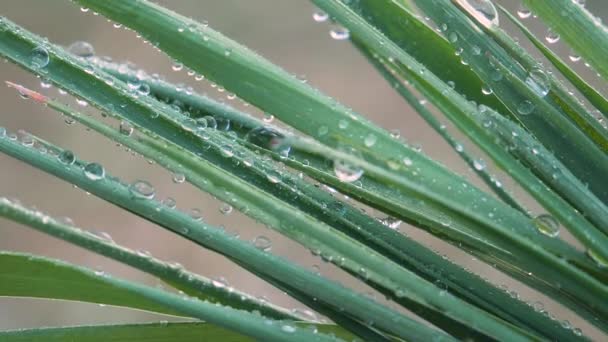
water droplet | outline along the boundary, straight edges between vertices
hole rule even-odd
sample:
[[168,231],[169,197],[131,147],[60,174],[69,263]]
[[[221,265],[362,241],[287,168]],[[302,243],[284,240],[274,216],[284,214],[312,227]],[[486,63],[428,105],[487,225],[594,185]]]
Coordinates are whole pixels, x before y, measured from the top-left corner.
[[365,138],[364,143],[366,147],[371,147],[376,143],[377,139],[376,135],[370,134]]
[[535,107],[533,103],[532,102],[528,100],[524,100],[518,105],[517,110],[519,114],[524,115],[528,115],[530,114],[534,111]]
[[124,121],[121,121],[119,128],[119,132],[124,135],[129,136],[131,136],[134,130],[133,126],[127,121],[123,120]]
[[482,87],[482,93],[485,95],[491,95],[493,92],[492,88],[489,85],[485,84]]
[[225,288],[229,285],[226,279],[222,277],[217,277],[219,278],[212,279],[211,282],[214,287],[219,288]]
[[276,152],[282,156],[286,158],[291,150],[291,146],[285,143],[285,138],[282,134],[275,130],[271,128],[267,127],[257,127],[250,131],[245,135],[245,139],[250,142],[254,144],[263,148],[269,149]]
[[67,150],[63,150],[58,156],[59,161],[64,164],[68,165],[72,165],[75,161],[75,156],[72,151]]
[[484,170],[486,167],[487,166],[484,160],[480,159],[477,159],[473,161],[473,165],[475,169],[475,170],[480,171]]
[[608,260],[604,259],[603,257],[593,250],[589,249],[588,249],[586,253],[588,257],[596,263],[599,267],[604,268],[608,268]]
[[181,71],[183,68],[183,64],[178,62],[172,65],[172,70],[175,71]]
[[40,84],[41,88],[46,89],[48,89],[52,87],[52,84],[50,80],[42,78]]
[[350,34],[349,30],[343,27],[336,27],[330,30],[330,36],[335,40],[345,40],[349,39],[350,35]]
[[458,4],[464,9],[468,12],[480,23],[486,27],[495,26],[499,26],[499,19],[497,11],[492,1],[488,0],[457,0]]
[[88,163],[84,168],[84,170],[85,176],[91,180],[96,181],[103,179],[105,176],[105,170],[102,165],[101,165],[97,163]]
[[93,46],[89,43],[84,41],[77,41],[73,43],[68,47],[68,51],[74,55],[77,56],[85,58],[93,57],[95,55],[95,51]]
[[546,35],[545,38],[548,43],[551,44],[557,43],[560,39],[560,35],[554,31],[553,30],[549,30]]
[[[355,165],[348,161],[341,159],[337,159],[333,161],[334,172],[337,178],[342,182],[346,182],[348,183],[356,181],[360,179],[364,172],[364,170],[359,166]],[[356,156],[360,155],[356,149],[352,148],[346,148],[342,147],[341,149],[343,152],[351,154]]]
[[560,227],[559,223],[553,216],[546,214],[540,214],[532,220],[538,231],[550,237],[556,237],[559,235]]
[[549,92],[551,88],[551,82],[549,77],[542,69],[538,68],[533,68],[535,69],[530,70],[526,79],[526,83],[539,95],[544,98]]
[[202,220],[202,215],[200,210],[195,208],[194,208],[190,210],[190,217],[195,220],[199,221]]
[[532,13],[530,10],[522,6],[523,7],[519,7],[519,8],[517,11],[517,15],[522,19],[526,19],[530,17]]
[[379,222],[388,227],[388,228],[395,229],[395,230],[399,228],[402,222],[400,219],[395,218],[391,216],[388,216],[382,219],[379,219]]
[[168,197],[161,201],[161,203],[162,205],[170,209],[174,209],[176,206],[176,201],[172,197]]
[[313,20],[317,22],[326,22],[329,17],[329,15],[322,11],[318,10],[313,13]]
[[155,189],[148,181],[138,180],[130,185],[129,189],[132,195],[136,198],[141,199],[145,199],[149,200],[154,198],[155,194]]
[[258,236],[254,238],[253,242],[253,246],[258,249],[266,252],[270,250],[272,245],[271,241],[268,237],[264,236]]
[[273,171],[267,174],[267,178],[270,183],[275,184],[280,183],[281,181],[280,175]]
[[572,62],[576,62],[575,63],[580,61],[581,60],[581,56],[573,53],[572,52],[569,56],[569,58]]
[[294,333],[296,331],[296,327],[292,325],[286,324],[281,327],[281,330],[287,333]]
[[172,178],[173,182],[177,184],[180,184],[185,182],[186,178],[184,174],[179,172],[175,172],[174,174],[173,172]]
[[269,123],[273,121],[274,120],[274,116],[272,114],[266,113],[263,118],[263,121]]
[[32,50],[30,54],[31,64],[34,69],[40,69],[45,67],[49,64],[50,60],[49,54],[46,48],[42,46],[38,46]]
[[229,215],[233,211],[233,207],[230,204],[224,203],[220,206],[220,212],[225,215]]

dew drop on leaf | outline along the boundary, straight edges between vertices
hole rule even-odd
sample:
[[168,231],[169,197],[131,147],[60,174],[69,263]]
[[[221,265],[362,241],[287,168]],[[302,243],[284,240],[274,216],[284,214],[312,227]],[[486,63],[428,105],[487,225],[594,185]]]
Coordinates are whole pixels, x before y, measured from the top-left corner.
[[172,197],[168,197],[164,199],[161,202],[162,205],[170,209],[174,209],[176,206],[176,201]]
[[522,19],[526,19],[530,17],[532,13],[530,10],[522,6],[517,11],[517,15]]
[[348,183],[356,181],[362,177],[364,170],[360,167],[352,164],[347,161],[339,159],[333,161],[334,167],[334,172],[337,178],[342,182],[346,182]]
[[221,213],[225,215],[229,215],[233,211],[233,207],[229,204],[225,203],[221,205],[219,210],[220,210]]
[[258,236],[254,238],[253,242],[253,246],[258,249],[266,252],[270,250],[272,245],[271,241],[268,237],[264,236]]
[[529,72],[525,82],[536,92],[539,96],[544,97],[548,94],[551,88],[551,82],[549,77],[542,69],[538,68],[534,68]]
[[134,128],[128,121],[122,120],[119,127],[119,132],[124,135],[129,136],[131,136],[133,132]]
[[72,165],[75,161],[75,157],[74,153],[68,150],[63,150],[58,156],[59,161],[64,164],[68,165]]
[[533,222],[539,232],[550,237],[556,237],[559,235],[560,227],[559,222],[552,216],[548,214],[541,214],[534,218]]
[[77,41],[73,43],[68,47],[68,51],[74,55],[77,56],[85,58],[93,57],[95,55],[95,51],[93,46],[89,43],[84,41]]
[[458,4],[468,12],[480,23],[486,27],[495,26],[499,26],[499,19],[497,11],[494,5],[491,0],[457,0]]
[[549,30],[547,33],[546,37],[545,35],[545,40],[550,44],[554,44],[558,42],[560,39],[560,35],[554,31],[553,30]]
[[87,178],[91,180],[96,181],[103,179],[105,176],[105,170],[102,165],[101,165],[97,163],[88,163],[84,168],[84,173]]
[[129,189],[131,193],[135,198],[142,199],[153,199],[155,195],[155,189],[149,182],[141,180],[137,180],[130,185]]
[[314,11],[312,16],[314,21],[317,22],[324,22],[328,20],[329,16],[328,14],[320,10]]
[[522,115],[527,115],[531,114],[534,110],[535,108],[534,104],[530,101],[528,100],[524,100],[519,104],[517,108],[517,112]]
[[34,69],[40,69],[45,67],[49,64],[50,60],[49,54],[46,48],[42,46],[38,46],[31,51],[30,56],[31,64]]
[[173,172],[172,178],[173,182],[177,184],[180,184],[185,182],[186,178],[184,174],[179,172],[175,172],[174,174]]
[[350,34],[349,30],[343,27],[337,26],[339,27],[335,27],[330,30],[330,36],[335,40],[345,40],[349,39],[350,35]]

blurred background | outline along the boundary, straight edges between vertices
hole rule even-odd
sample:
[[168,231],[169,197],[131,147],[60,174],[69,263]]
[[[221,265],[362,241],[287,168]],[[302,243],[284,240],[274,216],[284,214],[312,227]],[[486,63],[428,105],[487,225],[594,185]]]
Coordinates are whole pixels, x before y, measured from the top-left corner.
[[[315,7],[305,0],[166,0],[156,2],[201,21],[258,52],[272,61],[388,129],[398,130],[406,141],[420,145],[425,153],[482,186],[473,173],[455,154],[385,83],[348,42],[331,40],[329,33],[331,23],[315,23],[312,18]],[[27,205],[36,207],[56,217],[70,217],[76,225],[92,231],[108,233],[116,242],[138,250],[144,250],[161,259],[181,263],[188,269],[214,279],[224,279],[231,286],[290,308],[302,308],[300,304],[218,255],[200,248],[63,182],[0,153],[0,196],[17,198]],[[386,300],[333,266],[325,263],[300,246],[283,238],[235,211],[226,215],[219,210],[222,203],[186,184],[174,184],[170,173],[128,152],[106,139],[75,124],[69,125],[57,114],[30,101],[23,101],[14,90],[0,86],[0,125],[13,132],[23,129],[73,151],[82,159],[102,163],[108,172],[129,182],[139,179],[149,180],[155,187],[157,198],[174,197],[182,210],[201,209],[205,221],[222,226],[246,240],[265,235],[272,241],[272,252],[347,284],[381,301]],[[135,33],[116,28],[103,17],[83,12],[69,1],[27,0],[1,0],[0,14],[59,45],[67,46],[76,41],[91,42],[98,56],[109,56],[116,62],[130,61],[149,72],[162,74],[167,80],[191,86],[197,91],[258,115],[254,108],[246,107],[238,100],[229,100],[205,81],[197,82],[184,71],[173,72],[171,60],[136,37]],[[141,322],[171,318],[117,308],[70,302],[0,298],[0,329],[102,323]],[[107,259],[0,218],[0,250],[27,252],[60,259],[152,285],[160,285],[156,279]],[[597,336],[595,331],[559,305],[511,280],[467,255],[406,224],[401,224],[399,229],[462,264],[529,301],[540,301],[560,320],[568,320],[588,334]],[[0,79],[18,82],[75,106],[75,99],[59,94],[56,88],[42,89],[39,79],[5,61],[0,61]],[[489,166],[511,190],[537,213],[542,213],[538,206],[493,166]],[[587,8],[605,20],[608,15],[608,2],[601,0],[586,0]],[[587,75],[589,81],[605,93],[605,85],[579,61],[574,67]],[[536,18],[529,18],[524,22],[541,37],[548,31]],[[497,1],[513,12],[519,8],[519,0]],[[569,50],[562,41],[553,46],[562,57],[567,58]],[[470,151],[478,151],[452,129]],[[511,26],[500,23],[517,37],[522,36]],[[88,107],[79,109],[96,114]],[[569,238],[562,228],[562,238]]]

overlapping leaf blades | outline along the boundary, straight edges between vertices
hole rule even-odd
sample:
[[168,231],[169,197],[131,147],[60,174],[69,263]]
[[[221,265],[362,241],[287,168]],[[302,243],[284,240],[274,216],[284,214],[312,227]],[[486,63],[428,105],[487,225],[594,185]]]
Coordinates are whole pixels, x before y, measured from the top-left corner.
[[[80,0],[84,4],[143,33],[148,39],[177,59],[322,143],[293,136],[285,140],[295,149],[293,160],[266,151],[281,161],[382,210],[416,223],[482,257],[538,289],[547,290],[599,327],[606,328],[606,308],[592,299],[606,295],[605,272],[566,244],[540,235],[518,205],[505,194],[500,196],[518,211],[493,199],[434,162],[392,139],[386,132],[336,102],[321,95],[243,47],[208,28],[145,1],[131,2]],[[211,102],[199,103],[211,115],[241,122],[238,139],[217,131],[199,132],[195,120],[185,119],[170,108],[126,92],[124,84],[105,73],[70,57],[21,30],[11,30],[0,39],[2,54],[34,72],[49,74],[52,81],[113,115],[130,121],[142,133],[133,141],[121,140],[168,168],[180,166],[192,184],[227,201],[240,205],[239,209],[260,220],[332,260],[344,258],[338,265],[365,278],[382,292],[396,296],[395,301],[407,307],[422,310],[418,313],[454,336],[511,339],[532,337],[504,322],[449,297],[436,301],[437,289],[426,291],[423,280],[399,266],[411,267],[418,276],[432,281],[443,276],[424,272],[419,260],[426,260],[457,273],[462,271],[443,262],[417,244],[401,237],[320,192],[251,152],[261,150],[240,138],[260,122]],[[452,120],[462,114],[457,126],[462,129],[472,128],[469,136],[538,197],[539,201],[563,220],[600,260],[605,257],[604,236],[535,177],[560,190],[559,195],[582,199],[590,197],[589,192],[566,192],[580,185],[579,179],[597,181],[597,172],[577,169],[555,184],[547,180],[547,171],[526,150],[538,143],[518,127],[489,109],[486,115],[500,124],[484,132],[485,120],[476,109],[431,74],[397,46],[369,26],[340,1],[320,0],[314,1],[351,30],[374,59],[402,77],[413,78],[413,84]],[[352,331],[371,340],[385,338],[359,323],[367,316],[356,303],[348,308],[336,307],[337,299],[326,295],[319,306],[309,300],[319,293],[308,287],[299,287],[281,274],[261,270],[262,258],[253,263],[224,242],[217,245],[200,240],[194,233],[177,231],[172,217],[153,218],[147,209],[87,182],[18,146],[9,142],[1,144],[3,151],[72,182],[87,185],[102,197],[226,255]],[[551,334],[551,322],[530,319],[535,315],[507,299],[504,313],[477,300],[462,285],[485,284],[463,273],[453,282],[458,296],[534,334],[574,339],[573,331]],[[453,72],[440,63],[430,66],[442,79],[454,77],[460,81],[456,89],[502,112],[506,106],[516,117],[511,94],[527,90],[521,79],[510,77],[513,87],[497,94],[502,104],[493,97],[482,96],[474,90],[490,75],[477,64],[478,77],[460,66]],[[362,189],[340,181],[328,173],[322,159],[344,160],[365,170]],[[412,331],[374,320],[375,328],[405,338],[444,336],[400,318]],[[604,132],[591,125],[600,135],[589,141],[559,116],[557,127],[588,148],[584,158],[598,155]],[[395,25],[381,19],[389,8],[404,10],[397,1],[377,1],[365,9],[377,14],[370,19],[394,40]],[[418,57],[432,54],[433,45],[447,53],[450,45],[412,16],[411,30],[425,33],[429,39]],[[527,138],[509,154],[491,139],[501,136],[507,142],[509,129]],[[34,61],[28,63],[27,52],[41,48],[50,51],[51,68],[41,67]],[[586,207],[593,223],[604,229],[601,200]],[[80,121],[115,140],[121,139],[111,128],[84,117]],[[421,7],[441,18],[441,8],[452,5],[426,2]],[[465,188],[456,192],[457,202],[450,199],[445,187],[463,183]],[[356,147],[363,157],[347,154],[340,146]],[[534,104],[548,110],[557,109],[533,96]],[[325,283],[307,279],[339,295],[346,295]],[[59,103],[50,106],[78,119],[78,114],[66,112]],[[201,141],[212,152],[200,158]],[[283,221],[299,210],[294,225]],[[318,207],[318,199],[331,206],[331,212]],[[390,313],[368,302],[380,316]],[[604,190],[596,184],[591,188],[602,198]],[[397,249],[409,246],[418,250],[407,254]],[[184,31],[183,40],[169,39],[177,32]],[[245,173],[238,165],[254,161]],[[290,200],[285,194],[295,190],[299,196]],[[583,109],[566,100],[565,105],[579,111]],[[304,165],[304,157],[313,159],[314,165]],[[452,67],[459,65],[458,58],[451,58]],[[468,26],[456,26],[460,35]],[[282,264],[286,273],[297,271]],[[564,163],[570,165],[563,154],[557,153]],[[597,165],[600,170],[604,156],[600,155]],[[499,65],[499,71],[516,73]],[[510,316],[518,311],[527,318]],[[94,77],[88,76],[82,70],[93,71]],[[335,229],[328,233],[322,231],[330,226]],[[302,233],[307,225],[315,229]],[[362,227],[370,232],[356,233]],[[557,188],[566,183],[570,188]],[[545,164],[557,163],[550,159]]]

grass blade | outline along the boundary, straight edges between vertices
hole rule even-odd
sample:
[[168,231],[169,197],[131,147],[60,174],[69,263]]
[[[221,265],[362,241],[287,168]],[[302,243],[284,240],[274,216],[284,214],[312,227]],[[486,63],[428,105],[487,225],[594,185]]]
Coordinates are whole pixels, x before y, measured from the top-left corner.
[[84,230],[62,223],[47,215],[35,210],[28,209],[16,202],[5,199],[0,199],[0,217],[4,217],[20,223],[37,230],[121,262],[158,277],[172,286],[200,299],[221,304],[245,311],[257,311],[267,317],[275,319],[287,319],[300,320],[283,309],[275,307],[267,303],[261,302],[254,297],[234,289],[214,286],[211,281],[203,277],[189,272],[181,267],[175,266],[147,255],[143,255],[124,247],[106,241]]
[[523,25],[523,23],[501,6],[498,6],[502,13],[508,17],[511,22],[515,24],[543,55],[551,62],[554,67],[562,73],[567,80],[571,82],[588,101],[599,110],[599,113],[603,116],[604,120],[608,120],[608,100],[593,87],[582,78],[573,70],[558,56],[544,44],[529,30]]
[[[43,341],[52,342],[75,341],[92,342],[124,342],[138,340],[147,341],[151,340],[159,342],[184,341],[184,342],[204,340],[230,342],[253,342],[253,339],[207,323],[199,322],[162,322],[160,323],[148,323],[117,325],[101,325],[48,328],[24,329],[5,331],[0,331],[0,340],[7,342]],[[317,330],[321,333],[332,334],[345,340],[351,340],[352,336],[336,333],[331,326],[319,325]]]
[[293,288],[337,310],[344,310],[362,321],[375,321],[376,327],[402,337],[423,338],[432,338],[443,335],[425,327],[392,310],[310,272],[270,254],[259,250],[249,244],[234,238],[222,230],[197,221],[186,214],[172,209],[164,208],[159,215],[157,209],[163,205],[153,200],[135,201],[129,187],[109,175],[100,180],[93,180],[86,177],[81,169],[87,164],[77,161],[68,167],[56,159],[8,139],[0,139],[0,150],[31,165],[64,179],[104,199],[150,220],[201,245],[223,254],[257,274],[269,279],[274,279],[278,282],[288,284]]
[[[608,173],[608,155],[573,124],[545,94],[545,88],[538,88],[538,84],[527,81],[532,70],[526,70],[514,63],[511,56],[501,47],[491,40],[450,1],[440,0],[441,6],[423,1],[419,1],[419,6],[438,23],[447,23],[452,28],[448,35],[455,35],[454,45],[462,50],[462,56],[508,107],[511,112],[527,128],[571,170],[581,180],[588,183],[593,192],[605,202],[608,201],[608,191],[603,185],[602,174]],[[479,48],[483,53],[475,55]],[[562,143],[567,137],[569,144]]]
[[251,342],[255,340],[206,323],[148,323],[146,324],[114,325],[82,326],[54,328],[25,329],[8,331],[0,331],[0,340],[7,342],[26,342],[37,341],[58,342],[71,341],[94,342],[123,342],[135,340],[163,342],[180,341],[189,342],[204,339],[215,341],[236,342]]
[[[566,0],[557,0],[552,2],[524,0],[524,4],[544,21],[556,32],[579,54],[587,61],[601,74],[603,78],[608,80],[608,63],[606,63],[605,57],[608,53],[608,35],[606,27],[602,24],[601,20],[595,17],[588,11],[584,7],[584,3],[579,3]],[[586,37],[586,39],[581,39],[581,37]]]
[[[21,293],[30,296],[40,295],[40,289],[50,285],[61,287],[64,293],[73,288],[73,284],[66,280],[82,279],[83,274],[89,280],[95,280],[95,285],[85,291],[95,303],[96,290],[102,287],[111,287],[126,295],[115,297],[129,303],[129,298],[138,297],[143,298],[159,307],[169,311],[200,319],[215,325],[258,339],[273,341],[282,341],[286,339],[302,341],[332,341],[337,340],[326,335],[316,334],[306,329],[283,329],[280,321],[269,321],[261,316],[190,298],[187,298],[151,287],[141,285],[116,278],[106,274],[97,274],[93,271],[78,267],[58,261],[25,254],[2,252],[0,256],[0,262],[8,272],[1,274],[8,280],[2,282],[5,291],[4,295],[17,295]],[[46,274],[43,282],[32,282],[32,275],[37,273]],[[59,280],[62,276],[67,276],[64,281]],[[14,286],[19,281],[20,286]]]
[[[371,29],[355,14],[346,10],[344,5],[337,1],[327,1],[319,0],[314,2],[331,15],[335,17],[344,25],[359,39],[366,42],[379,54],[388,59],[389,57],[406,65],[403,69],[411,78],[420,84],[425,84],[435,87],[435,93],[429,93],[428,97],[432,100],[439,99],[434,103],[441,103],[441,98],[445,96],[451,96],[450,100],[456,100],[457,106],[472,113],[477,113],[476,109],[469,109],[470,105],[467,101],[458,101],[454,92],[440,81],[432,76],[422,67],[390,42],[387,42],[385,37]],[[543,269],[547,271],[547,264],[542,264],[533,273],[539,272],[543,274]],[[527,260],[527,265],[523,267],[526,270],[533,266],[529,262],[537,257],[533,257]],[[581,288],[578,291],[580,296],[585,296],[586,291]],[[505,224],[506,227],[518,226],[520,224]],[[572,283],[573,287],[578,287],[582,283]],[[587,300],[583,300],[581,303],[585,307]],[[596,317],[592,313],[590,317]],[[330,151],[323,151],[324,154]],[[507,247],[512,250],[514,243],[511,248]],[[554,266],[561,267],[556,264]],[[584,311],[588,309],[581,309]]]
[[[97,273],[91,270],[28,255],[17,254],[6,252],[0,252],[0,264],[2,271],[0,275],[0,296],[17,297],[50,298],[119,306],[177,316],[183,316],[180,312],[168,308],[148,299],[144,296],[127,291],[110,283],[103,281],[105,273],[101,272]],[[8,200],[2,199],[3,208]]]

